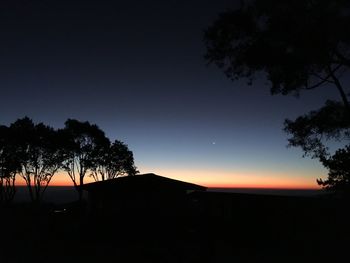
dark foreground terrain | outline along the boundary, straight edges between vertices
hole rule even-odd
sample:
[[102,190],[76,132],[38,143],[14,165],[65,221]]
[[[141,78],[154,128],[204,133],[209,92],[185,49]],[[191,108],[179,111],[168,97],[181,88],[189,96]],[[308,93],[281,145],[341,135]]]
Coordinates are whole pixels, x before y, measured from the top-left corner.
[[176,216],[162,215],[161,211],[155,214],[128,210],[129,214],[97,213],[88,210],[86,204],[73,203],[57,206],[48,204],[39,206],[34,206],[24,203],[1,207],[1,248],[0,263],[15,262],[154,262],[316,262],[349,262],[350,231],[349,203],[343,200],[326,197],[291,197],[220,193],[194,193],[188,206]]

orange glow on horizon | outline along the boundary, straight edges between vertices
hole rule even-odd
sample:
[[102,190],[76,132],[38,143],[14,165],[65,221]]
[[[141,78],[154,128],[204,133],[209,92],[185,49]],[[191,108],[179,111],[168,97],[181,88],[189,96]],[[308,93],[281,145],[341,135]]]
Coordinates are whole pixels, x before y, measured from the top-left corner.
[[[50,186],[73,186],[73,182],[72,181],[66,172],[61,171],[61,172],[56,173],[53,177],[49,185]],[[25,180],[20,177],[19,176],[16,180],[16,185],[21,186],[26,186]],[[84,181],[84,183],[89,183],[94,181],[91,177],[87,176],[85,176]]]
[[315,184],[311,185],[307,184],[296,184],[290,185],[282,184],[278,185],[266,184],[257,184],[253,185],[247,184],[240,184],[242,185],[236,184],[213,184],[209,185],[205,185],[206,187],[211,188],[231,188],[246,189],[244,188],[251,189],[279,189],[283,190],[283,189],[287,190],[291,190],[295,189],[296,190],[316,190],[321,189],[321,187]]
[[[154,173],[162,176],[205,186],[209,188],[249,188],[272,189],[320,189],[316,182],[316,178],[321,177],[318,175],[307,177],[300,175],[298,176],[286,173],[282,174],[267,172],[244,172],[224,171],[190,170],[180,170],[156,169],[150,170],[146,169],[142,169],[141,173]],[[65,172],[59,172],[54,176],[49,185],[50,186],[73,186],[73,182]],[[18,178],[16,184],[19,186],[25,186],[25,182],[22,178]],[[91,177],[87,176],[84,179],[84,183],[95,182]]]
[[[316,182],[316,178],[321,176],[317,174],[307,177],[303,175],[295,175],[288,173],[281,173],[261,171],[262,172],[232,171],[199,170],[168,170],[158,169],[152,171],[156,174],[175,179],[197,184],[205,186],[209,188],[250,188],[273,189],[320,189]],[[145,172],[152,172],[150,171],[142,171]]]

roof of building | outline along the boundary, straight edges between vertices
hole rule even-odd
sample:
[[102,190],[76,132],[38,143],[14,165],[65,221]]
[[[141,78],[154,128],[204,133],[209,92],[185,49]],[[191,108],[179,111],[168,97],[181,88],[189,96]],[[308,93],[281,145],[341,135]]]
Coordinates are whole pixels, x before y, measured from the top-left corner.
[[111,189],[112,190],[123,190],[132,189],[136,190],[141,189],[148,189],[152,190],[156,189],[165,190],[196,190],[203,191],[207,189],[206,187],[194,184],[173,179],[157,175],[152,173],[146,174],[139,174],[132,176],[126,176],[120,177],[113,179],[91,183],[86,184],[80,187],[84,190],[89,191],[103,191]]

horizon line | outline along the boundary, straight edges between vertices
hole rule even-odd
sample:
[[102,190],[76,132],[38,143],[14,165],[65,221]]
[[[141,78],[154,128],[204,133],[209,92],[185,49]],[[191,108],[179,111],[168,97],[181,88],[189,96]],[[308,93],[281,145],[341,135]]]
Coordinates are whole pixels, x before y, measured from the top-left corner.
[[[256,186],[204,186],[207,187],[209,189],[248,189],[267,190],[325,190],[320,187],[278,187],[270,186],[272,187],[260,186],[262,187]],[[72,185],[50,185],[46,188],[55,187],[69,187],[73,188],[76,186]],[[19,184],[21,185],[16,185],[16,187],[20,187],[27,188],[27,185],[23,184]]]

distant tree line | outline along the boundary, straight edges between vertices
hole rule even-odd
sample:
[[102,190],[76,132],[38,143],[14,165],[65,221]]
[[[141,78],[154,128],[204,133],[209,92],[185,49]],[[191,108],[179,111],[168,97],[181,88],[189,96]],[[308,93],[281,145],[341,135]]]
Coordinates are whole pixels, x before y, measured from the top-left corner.
[[75,188],[79,194],[79,199],[83,198],[81,187],[84,183],[84,179],[87,175],[92,177],[96,181],[112,179],[121,176],[129,176],[134,175],[138,172],[134,164],[133,152],[129,150],[127,145],[117,140],[111,142],[97,125],[72,119],[66,120],[64,129],[55,129],[42,123],[35,124],[30,118],[24,117],[7,126],[0,125],[0,203],[7,203],[12,201],[16,192],[16,176],[23,178],[27,187],[31,201],[36,202],[40,202],[54,175],[60,170],[66,171],[72,181]]

